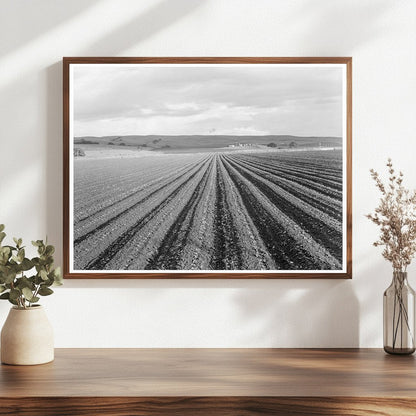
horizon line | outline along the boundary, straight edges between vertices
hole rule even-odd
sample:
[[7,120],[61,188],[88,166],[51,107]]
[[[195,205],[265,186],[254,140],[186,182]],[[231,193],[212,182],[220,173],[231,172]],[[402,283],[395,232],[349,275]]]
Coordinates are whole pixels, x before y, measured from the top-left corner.
[[110,137],[129,137],[133,136],[142,137],[156,136],[175,137],[190,137],[201,136],[214,137],[218,136],[237,137],[266,137],[275,136],[279,137],[286,136],[302,138],[337,138],[342,139],[342,135],[340,136],[335,136],[325,135],[321,136],[317,135],[305,136],[290,134],[267,134],[261,135],[247,134],[243,135],[239,134],[131,134],[117,135],[107,135],[101,136],[93,135],[73,136],[74,138],[91,137],[99,138]]

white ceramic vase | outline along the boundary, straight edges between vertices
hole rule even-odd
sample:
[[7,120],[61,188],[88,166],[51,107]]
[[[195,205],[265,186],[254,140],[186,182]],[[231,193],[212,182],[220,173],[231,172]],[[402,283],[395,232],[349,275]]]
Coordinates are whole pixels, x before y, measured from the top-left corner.
[[16,365],[34,365],[47,363],[54,360],[54,342],[53,329],[42,306],[38,305],[25,309],[11,308],[1,332],[1,362],[5,364]]

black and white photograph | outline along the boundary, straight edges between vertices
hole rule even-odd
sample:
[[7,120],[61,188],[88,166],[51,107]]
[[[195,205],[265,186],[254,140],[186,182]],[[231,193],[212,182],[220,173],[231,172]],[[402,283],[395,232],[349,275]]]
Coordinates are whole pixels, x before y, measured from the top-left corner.
[[347,259],[347,65],[342,63],[73,63],[69,64],[68,148],[69,186],[69,273],[143,273],[151,277],[152,273],[188,273],[192,276],[229,273],[294,274],[346,274]]

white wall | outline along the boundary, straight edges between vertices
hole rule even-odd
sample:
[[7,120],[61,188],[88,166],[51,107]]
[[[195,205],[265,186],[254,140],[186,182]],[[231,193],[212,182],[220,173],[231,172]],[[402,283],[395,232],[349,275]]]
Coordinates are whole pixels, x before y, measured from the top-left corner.
[[[403,169],[409,186],[416,187],[415,161],[416,149],[415,119],[416,101],[416,2],[409,0],[205,0],[118,1],[114,0],[0,0],[0,221],[7,225],[7,231],[28,241],[48,235],[50,241],[58,246],[57,261],[62,259],[62,94],[62,56],[353,56],[353,130],[354,268],[353,281],[297,280],[256,281],[198,280],[69,281],[52,296],[42,301],[56,330],[56,347],[378,347],[382,345],[382,294],[391,277],[390,267],[371,244],[376,236],[376,228],[363,217],[375,206],[378,195],[369,179],[368,170],[372,166],[381,170],[388,155]],[[0,306],[0,326],[6,317],[9,305],[5,301]],[[416,266],[410,280],[416,288]]]

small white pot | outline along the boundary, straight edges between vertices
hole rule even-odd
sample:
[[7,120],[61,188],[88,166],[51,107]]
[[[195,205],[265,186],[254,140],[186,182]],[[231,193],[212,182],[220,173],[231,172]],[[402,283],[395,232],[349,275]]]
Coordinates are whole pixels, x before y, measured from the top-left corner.
[[54,360],[54,342],[53,329],[42,306],[38,305],[25,309],[11,308],[1,332],[1,362],[5,364],[18,365],[32,365],[48,363]]

